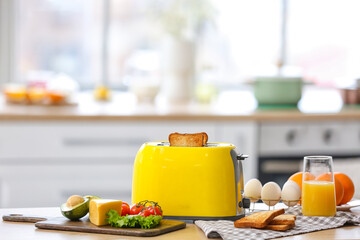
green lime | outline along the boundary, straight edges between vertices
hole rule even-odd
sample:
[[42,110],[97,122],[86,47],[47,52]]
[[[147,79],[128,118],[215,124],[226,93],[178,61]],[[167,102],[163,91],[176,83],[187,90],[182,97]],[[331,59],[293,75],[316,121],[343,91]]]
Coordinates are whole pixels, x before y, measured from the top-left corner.
[[68,207],[66,203],[62,204],[60,208],[61,210],[62,215],[71,220],[77,220],[85,216],[89,211],[89,203],[90,199],[88,198],[84,198],[84,201],[81,203],[77,205],[72,207]]

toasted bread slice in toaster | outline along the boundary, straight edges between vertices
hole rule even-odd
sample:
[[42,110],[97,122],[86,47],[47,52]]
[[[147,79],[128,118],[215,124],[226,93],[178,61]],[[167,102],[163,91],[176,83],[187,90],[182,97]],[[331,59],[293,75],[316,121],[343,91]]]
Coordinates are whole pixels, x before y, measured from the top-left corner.
[[208,137],[207,133],[204,132],[200,133],[203,135],[203,146],[207,145]]
[[295,223],[296,217],[295,215],[288,215],[284,214],[282,215],[277,216],[268,224],[271,225],[286,225]]
[[285,231],[295,227],[295,223],[293,223],[289,224],[275,225],[270,224],[265,227],[265,229],[269,230],[280,231]]
[[187,133],[183,134],[175,132],[170,134],[169,137],[170,146],[183,147],[201,147],[207,144],[208,136],[205,132],[199,133],[189,134]]
[[243,218],[239,219],[234,222],[234,226],[238,228],[245,228],[249,227],[256,228],[265,228],[275,217],[279,215],[284,214],[284,209],[277,209],[279,210],[265,211],[257,212]]

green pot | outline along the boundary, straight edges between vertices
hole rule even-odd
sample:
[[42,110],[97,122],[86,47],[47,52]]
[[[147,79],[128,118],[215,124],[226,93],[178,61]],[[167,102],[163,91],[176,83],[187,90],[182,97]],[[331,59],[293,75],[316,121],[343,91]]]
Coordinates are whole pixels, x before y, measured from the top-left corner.
[[254,95],[257,100],[259,105],[265,105],[269,104],[276,105],[280,104],[283,105],[296,105],[301,98],[303,82],[302,78],[280,77],[259,77],[255,79],[254,88]]

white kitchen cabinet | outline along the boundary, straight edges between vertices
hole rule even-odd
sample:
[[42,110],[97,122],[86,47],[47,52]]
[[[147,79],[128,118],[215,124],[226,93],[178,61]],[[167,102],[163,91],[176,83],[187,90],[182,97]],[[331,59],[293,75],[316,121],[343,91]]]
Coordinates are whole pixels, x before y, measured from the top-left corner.
[[0,197],[1,203],[1,207],[41,207],[59,206],[71,195],[76,194],[85,195],[92,194],[105,197],[123,199],[126,201],[130,201],[132,168],[132,164],[122,164],[117,160],[98,159],[95,161],[90,161],[86,162],[75,159],[57,159],[57,162],[53,161],[50,162],[45,160],[37,161],[30,159],[24,160],[15,160],[11,163],[1,163],[0,176],[1,174],[1,193]]
[[132,168],[137,151],[144,142],[151,141],[166,141],[170,133],[175,131],[182,132],[207,132],[211,140],[216,140],[217,122],[183,121],[102,121],[90,122],[70,121],[66,122],[58,121],[42,122],[38,121],[20,122],[7,122],[3,121],[0,125],[0,207],[30,207],[57,206],[66,201],[67,197],[73,194],[93,194],[109,198],[115,198],[130,202],[131,198]]
[[244,160],[243,163],[244,180],[245,182],[253,178],[257,177],[257,166],[258,162],[257,151],[257,136],[258,128],[256,122],[237,122],[221,122],[217,127],[217,141],[221,141],[231,143],[235,145],[237,149],[235,149],[238,154],[244,154],[249,155],[249,158]]
[[[201,120],[167,121],[158,119],[149,121],[111,121],[101,120],[84,122],[76,120],[72,121],[1,121],[0,126],[0,207],[28,207],[59,206],[69,196],[73,194],[95,194],[103,197],[116,198],[129,202],[131,197],[132,171],[133,164],[137,151],[144,142],[153,141],[166,141],[170,132],[200,132],[204,131],[208,133],[210,142],[225,142],[235,144],[237,153],[249,154],[249,158],[243,161],[245,182],[251,178],[257,177],[258,166],[263,157],[273,158],[280,157],[290,158],[294,156],[301,157],[305,154],[324,154],[355,157],[360,155],[360,122],[354,121],[300,122],[272,122],[258,123],[254,121],[216,120],[200,121]],[[342,162],[336,161],[335,165],[346,169],[354,161]],[[290,160],[283,166],[290,170]],[[298,162],[293,163],[299,166]]]

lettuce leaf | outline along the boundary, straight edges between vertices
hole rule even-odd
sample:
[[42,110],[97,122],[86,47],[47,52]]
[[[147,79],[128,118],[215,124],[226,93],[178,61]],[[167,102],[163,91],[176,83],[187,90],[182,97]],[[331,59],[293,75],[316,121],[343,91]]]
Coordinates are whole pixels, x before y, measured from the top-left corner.
[[153,228],[159,225],[162,218],[160,215],[151,215],[147,217],[140,216],[139,221],[140,227],[146,229]]
[[159,215],[151,215],[147,217],[145,217],[138,215],[132,215],[120,216],[117,211],[116,211],[112,209],[107,213],[108,218],[107,219],[108,223],[113,227],[126,228],[131,228],[140,227],[144,229],[147,229],[157,227],[160,223],[162,219],[163,218]]

